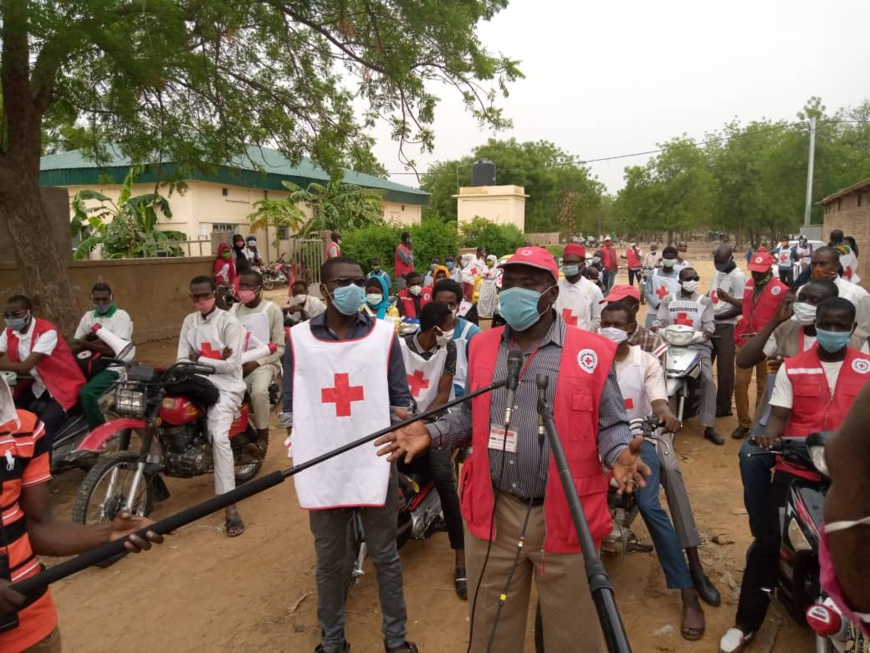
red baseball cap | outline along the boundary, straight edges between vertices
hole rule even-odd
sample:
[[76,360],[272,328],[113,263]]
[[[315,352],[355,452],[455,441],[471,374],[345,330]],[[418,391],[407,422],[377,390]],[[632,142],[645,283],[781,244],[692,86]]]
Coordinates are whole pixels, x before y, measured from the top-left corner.
[[756,253],[752,258],[747,268],[752,272],[768,272],[774,264],[775,260],[773,256],[766,252],[761,253]]
[[626,298],[632,298],[640,302],[640,294],[638,289],[631,285],[624,284],[622,285],[614,285],[610,292],[600,303],[610,303],[619,301]]
[[523,265],[547,271],[553,276],[554,280],[558,281],[559,275],[558,266],[554,257],[547,249],[539,247],[521,247],[507,260],[499,267],[506,268],[513,265]]
[[580,244],[576,243],[570,243],[565,246],[563,252],[563,256],[566,256],[570,254],[579,256],[582,258],[586,258],[586,251],[584,246]]

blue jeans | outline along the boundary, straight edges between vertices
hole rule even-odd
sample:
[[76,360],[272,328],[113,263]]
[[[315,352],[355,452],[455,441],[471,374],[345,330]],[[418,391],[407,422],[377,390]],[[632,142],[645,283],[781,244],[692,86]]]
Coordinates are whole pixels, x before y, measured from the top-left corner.
[[772,482],[772,473],[775,462],[775,455],[764,453],[764,449],[753,444],[746,438],[743,443],[739,452],[739,466],[744,489],[744,503],[748,514],[751,532],[754,538],[759,539],[766,535],[779,532],[779,518],[776,510],[771,510],[770,503],[770,497]]
[[635,494],[641,515],[653,540],[656,552],[665,575],[668,589],[689,589],[693,587],[693,582],[678,538],[670,519],[660,503],[659,494],[661,468],[659,459],[655,446],[652,442],[645,440],[642,446],[642,460],[651,469],[651,475],[646,480],[646,488],[636,488]]

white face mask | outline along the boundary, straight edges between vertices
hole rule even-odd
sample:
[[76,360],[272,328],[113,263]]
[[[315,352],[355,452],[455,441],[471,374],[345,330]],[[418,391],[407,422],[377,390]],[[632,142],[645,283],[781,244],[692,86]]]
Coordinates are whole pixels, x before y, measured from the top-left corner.
[[807,326],[813,324],[815,321],[817,306],[798,301],[792,304],[793,315],[791,319],[802,326]]
[[618,344],[628,340],[628,333],[621,329],[614,327],[599,327],[599,334],[608,339]]
[[447,343],[453,339],[454,329],[446,331],[439,333],[441,334],[436,334],[436,342],[439,347],[445,346]]
[[366,300],[368,304],[372,305],[376,305],[380,304],[383,299],[383,295],[379,293],[371,293],[366,295]]
[[684,290],[691,293],[696,291],[699,286],[699,281],[686,281],[681,284]]
[[662,263],[663,267],[668,268],[672,268],[675,264],[677,259],[666,258],[662,258]]
[[422,286],[418,285],[414,285],[409,287],[409,291],[412,295],[417,296],[421,295],[422,290]]
[[308,295],[295,295],[291,297],[290,302],[295,305],[299,305],[303,304],[307,301]]

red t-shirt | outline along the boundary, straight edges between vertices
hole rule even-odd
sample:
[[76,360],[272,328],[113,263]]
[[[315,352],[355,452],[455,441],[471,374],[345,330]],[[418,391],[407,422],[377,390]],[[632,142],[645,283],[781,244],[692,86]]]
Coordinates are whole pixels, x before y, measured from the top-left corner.
[[[40,573],[40,563],[33,552],[24,522],[24,515],[19,503],[22,489],[48,482],[51,478],[48,443],[44,437],[44,428],[33,413],[18,410],[20,425],[16,430],[14,422],[8,422],[0,426],[0,464],[7,466],[0,494],[0,505],[7,507],[2,512],[3,531],[6,542],[1,538],[0,552],[8,555],[12,581],[16,582]],[[47,637],[57,625],[57,612],[49,591],[18,614],[19,627],[0,634],[0,650],[4,653],[19,653],[31,647]]]

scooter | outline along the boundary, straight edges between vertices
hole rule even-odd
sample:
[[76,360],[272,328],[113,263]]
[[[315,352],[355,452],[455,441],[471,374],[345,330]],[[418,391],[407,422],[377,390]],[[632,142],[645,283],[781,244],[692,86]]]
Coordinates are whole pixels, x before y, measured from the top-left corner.
[[681,422],[699,414],[700,398],[701,353],[693,347],[706,341],[704,333],[685,325],[670,325],[657,332],[668,346],[666,357],[666,382],[670,408]]

